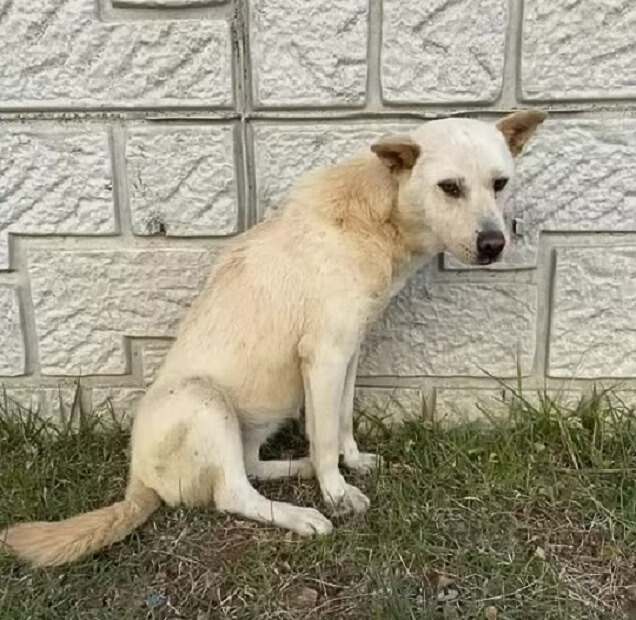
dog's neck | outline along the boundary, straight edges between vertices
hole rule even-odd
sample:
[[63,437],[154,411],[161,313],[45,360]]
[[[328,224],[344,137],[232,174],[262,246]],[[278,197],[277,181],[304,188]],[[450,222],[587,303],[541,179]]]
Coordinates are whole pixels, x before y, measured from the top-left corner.
[[378,247],[384,248],[392,266],[393,278],[403,279],[404,275],[430,261],[439,251],[433,245],[432,234],[425,230],[409,213],[409,209],[399,204],[399,181],[373,153],[362,153],[342,163],[321,169],[307,176],[297,184],[296,191],[304,194],[311,209],[335,226],[367,239],[376,238]]

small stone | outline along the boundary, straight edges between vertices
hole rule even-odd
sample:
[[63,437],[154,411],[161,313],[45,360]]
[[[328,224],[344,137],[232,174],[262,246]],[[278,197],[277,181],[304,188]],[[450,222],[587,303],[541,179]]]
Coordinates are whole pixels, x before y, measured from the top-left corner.
[[627,620],[636,620],[636,585],[627,588],[624,609],[627,616]]
[[163,605],[167,602],[167,597],[160,593],[153,593],[147,597],[146,602],[149,607],[157,607]]
[[447,575],[443,574],[439,574],[437,579],[436,588],[438,592],[443,590],[449,587],[455,583],[454,579]]
[[447,588],[442,592],[438,593],[437,598],[440,602],[446,603],[457,600],[459,596],[459,591],[453,588]]
[[294,606],[299,607],[308,608],[312,608],[316,606],[318,599],[319,594],[315,589],[307,587],[303,587],[292,599]]

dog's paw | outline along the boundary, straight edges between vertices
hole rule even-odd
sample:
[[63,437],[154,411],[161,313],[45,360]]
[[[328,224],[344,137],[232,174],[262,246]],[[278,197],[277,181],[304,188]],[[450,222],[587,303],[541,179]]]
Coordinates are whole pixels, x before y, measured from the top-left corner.
[[319,511],[312,508],[294,507],[293,508],[293,518],[289,520],[287,526],[293,531],[303,536],[319,536],[331,533],[333,529],[333,525],[329,519],[322,515]]
[[382,458],[380,455],[373,453],[362,453],[358,452],[355,456],[347,458],[345,457],[343,461],[346,468],[356,473],[365,475],[371,473],[372,471],[381,467],[383,462]]
[[356,487],[343,482],[341,486],[334,492],[323,491],[324,498],[330,510],[334,516],[340,516],[353,513],[363,513],[367,511],[370,505],[370,501],[366,495]]

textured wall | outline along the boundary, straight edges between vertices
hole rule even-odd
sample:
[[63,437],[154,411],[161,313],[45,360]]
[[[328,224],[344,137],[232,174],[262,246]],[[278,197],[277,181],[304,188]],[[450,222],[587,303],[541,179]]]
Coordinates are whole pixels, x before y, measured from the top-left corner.
[[631,0],[428,0],[0,0],[0,380],[10,397],[55,415],[72,403],[76,376],[83,376],[83,404],[129,409],[156,372],[178,321],[226,239],[252,225],[277,206],[295,176],[323,162],[337,160],[385,132],[456,113],[491,120],[519,106],[541,104],[553,112],[520,161],[518,189],[510,207],[518,233],[507,263],[492,269],[466,269],[447,256],[412,280],[368,337],[361,360],[358,397],[360,407],[401,415],[435,405],[439,416],[475,417],[482,406],[496,413],[503,390],[496,376],[513,386],[519,370],[526,386],[575,396],[591,389],[595,380],[621,385],[627,399],[636,389],[636,4]]

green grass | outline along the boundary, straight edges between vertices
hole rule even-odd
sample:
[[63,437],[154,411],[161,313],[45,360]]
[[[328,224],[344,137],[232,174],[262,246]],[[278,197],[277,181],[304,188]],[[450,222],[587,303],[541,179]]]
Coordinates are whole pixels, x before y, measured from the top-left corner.
[[[517,400],[507,420],[496,425],[441,428],[421,419],[394,430],[372,423],[362,443],[386,457],[385,467],[368,479],[352,479],[370,495],[372,507],[364,517],[337,520],[335,535],[321,540],[302,540],[281,531],[218,514],[213,510],[160,509],[147,524],[125,541],[86,561],[60,569],[31,570],[0,554],[0,619],[189,619],[224,618],[251,619],[321,618],[400,619],[494,618],[499,620],[636,618],[636,414],[602,395],[567,410],[544,398],[538,406]],[[125,483],[128,440],[126,431],[86,417],[58,428],[6,403],[0,421],[0,526],[21,519],[54,519],[103,505],[121,496]],[[315,483],[288,481],[259,487],[270,497],[321,507]],[[305,451],[304,443],[288,432],[268,449],[270,456]]]

